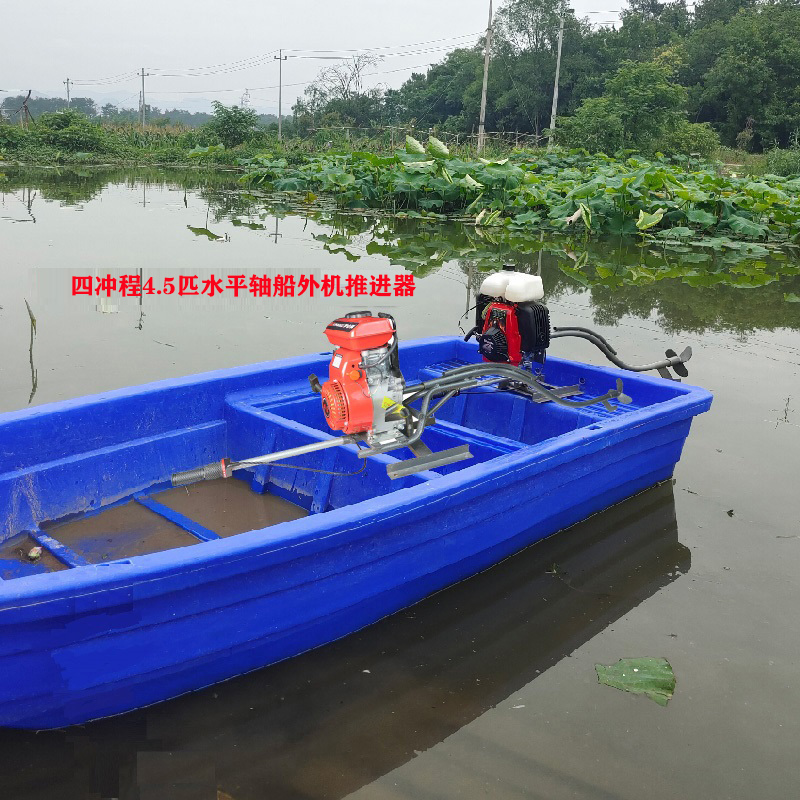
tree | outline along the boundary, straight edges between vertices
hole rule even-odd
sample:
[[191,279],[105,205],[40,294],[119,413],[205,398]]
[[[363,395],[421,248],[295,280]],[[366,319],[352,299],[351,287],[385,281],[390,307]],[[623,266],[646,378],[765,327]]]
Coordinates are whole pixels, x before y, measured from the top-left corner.
[[585,100],[573,117],[563,119],[556,131],[557,140],[569,145],[610,152],[622,147],[652,150],[659,139],[673,131],[686,119],[685,112],[687,100],[686,88],[670,82],[670,69],[662,64],[651,62],[640,63],[629,61],[623,63],[614,76],[607,81],[606,90],[601,98]]
[[681,77],[690,88],[690,109],[697,121],[708,121],[718,127],[725,142],[734,144],[738,134],[751,126],[753,134],[752,143],[755,148],[771,147],[775,143],[786,147],[795,131],[800,129],[800,6],[790,0],[780,0],[751,7],[743,3],[729,20],[724,19],[736,4],[726,5],[720,1],[716,6],[717,18],[695,31],[686,41],[687,66]]
[[704,0],[695,7],[695,24],[697,28],[707,27],[717,22],[727,23],[741,10],[753,10],[757,4],[757,0]]
[[364,81],[369,69],[380,63],[380,58],[371,53],[363,53],[321,70],[314,82],[305,89],[305,100],[298,100],[293,109],[300,119],[301,126],[308,128],[324,116],[334,124],[360,126],[372,125],[381,119],[383,108],[383,93],[380,88],[364,89]]
[[574,14],[565,0],[512,0],[499,9],[495,19],[495,28],[498,39],[507,43],[515,52],[528,51],[552,51],[556,46],[560,24],[560,18],[569,16],[574,18]]
[[611,155],[624,147],[626,142],[624,123],[616,105],[607,97],[586,99],[574,116],[561,118],[556,128],[556,141],[569,147],[580,147],[592,152],[604,152]]
[[228,107],[217,101],[213,101],[213,118],[202,127],[204,131],[228,148],[233,147],[244,142],[254,134],[258,125],[258,115],[253,109],[235,106]]
[[397,92],[386,92],[387,116],[391,122],[407,121],[419,125],[439,125],[458,130],[467,130],[478,119],[483,66],[483,54],[476,49],[459,48],[448,54],[444,61],[431,67],[426,74],[415,73]]
[[625,62],[607,84],[605,94],[616,107],[622,120],[626,141],[642,145],[651,141],[661,134],[674,128],[681,119],[685,119],[687,99],[687,92],[685,88],[670,81],[669,69],[665,66],[652,62],[643,63]]

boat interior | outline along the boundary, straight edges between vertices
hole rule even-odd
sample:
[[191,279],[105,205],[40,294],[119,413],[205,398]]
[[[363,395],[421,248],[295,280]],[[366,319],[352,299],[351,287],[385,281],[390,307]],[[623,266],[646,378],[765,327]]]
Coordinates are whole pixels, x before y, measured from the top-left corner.
[[[342,446],[236,472],[234,477],[173,488],[168,480],[172,470],[187,469],[228,456],[240,460],[328,439],[334,435],[326,424],[318,395],[312,392],[306,379],[293,380],[225,392],[223,401],[210,411],[197,410],[197,423],[137,438],[134,434],[114,446],[100,441],[71,461],[69,487],[62,486],[65,459],[46,461],[31,468],[0,474],[0,482],[16,481],[0,500],[35,493],[35,515],[5,530],[0,541],[0,579],[6,580],[93,564],[107,563],[232,536],[332,510],[414,486],[547,441],[580,428],[600,429],[606,420],[680,394],[680,385],[630,382],[631,403],[612,413],[599,404],[576,410],[489,387],[464,391],[436,412],[436,424],[426,429],[423,440],[434,452],[468,443],[473,458],[390,481],[386,466],[414,455],[408,450],[359,459],[356,445]],[[606,372],[554,359],[548,361],[541,380],[577,400],[606,392],[611,382]],[[453,356],[419,368],[417,374],[406,374],[406,382],[424,381],[476,360],[470,348],[468,359]],[[55,487],[49,498],[47,486]]]

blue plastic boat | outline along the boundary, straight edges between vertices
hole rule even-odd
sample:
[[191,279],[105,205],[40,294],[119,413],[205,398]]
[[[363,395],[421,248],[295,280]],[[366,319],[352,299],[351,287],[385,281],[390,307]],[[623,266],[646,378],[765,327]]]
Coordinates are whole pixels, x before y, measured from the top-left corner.
[[[671,476],[694,416],[709,409],[712,396],[705,390],[657,378],[550,358],[542,371],[550,386],[580,386],[576,399],[604,394],[621,376],[632,402],[612,413],[599,404],[576,410],[489,388],[466,391],[441,408],[425,437],[438,450],[468,443],[473,459],[390,480],[386,469],[404,454],[359,458],[354,444],[292,459],[292,465],[268,464],[241,471],[232,479],[172,489],[169,475],[227,456],[239,460],[322,441],[332,436],[307,376],[325,370],[331,354],[318,354],[156,383],[0,415],[0,503],[4,509],[0,547],[0,725],[36,729],[65,726],[142,707],[282,660],[346,635],[481,570],[520,549]],[[449,337],[407,343],[400,348],[405,377],[426,382],[453,368],[480,360],[474,346]]]

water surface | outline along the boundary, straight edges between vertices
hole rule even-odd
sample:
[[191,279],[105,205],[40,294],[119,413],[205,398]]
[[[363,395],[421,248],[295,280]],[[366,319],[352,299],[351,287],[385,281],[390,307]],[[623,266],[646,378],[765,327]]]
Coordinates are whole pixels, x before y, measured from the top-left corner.
[[[626,241],[591,243],[577,235],[559,240],[417,220],[390,220],[303,205],[299,198],[248,197],[231,174],[6,169],[0,188],[0,409],[9,410],[179,375],[328,349],[322,330],[332,318],[359,307],[394,314],[402,339],[456,333],[484,268],[507,260],[542,274],[554,323],[595,326],[628,361],[654,360],[668,347],[693,346],[690,380],[716,393],[712,411],[696,420],[672,485],[659,486],[408,610],[339,642],[294,660],[146,710],[60,732],[0,732],[0,784],[14,799],[87,798],[502,798],[785,798],[796,794],[796,760],[800,729],[798,583],[800,563],[800,305],[785,298],[800,294],[799,264],[793,254],[700,252]],[[346,276],[415,275],[414,297],[290,297],[150,295],[143,297],[72,296],[72,278],[135,275],[163,288],[165,278],[213,276],[227,283],[229,276]],[[668,708],[597,684],[593,665],[633,656],[665,656],[678,677],[676,693]],[[586,341],[558,339],[550,352],[596,363],[603,359]]]

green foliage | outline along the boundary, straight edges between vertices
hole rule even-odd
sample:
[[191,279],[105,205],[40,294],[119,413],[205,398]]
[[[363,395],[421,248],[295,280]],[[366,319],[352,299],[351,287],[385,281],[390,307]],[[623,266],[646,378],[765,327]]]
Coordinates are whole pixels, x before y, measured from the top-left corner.
[[626,60],[607,83],[605,94],[616,107],[622,119],[627,146],[637,146],[644,149],[661,133],[674,129],[685,117],[687,95],[686,88],[671,82],[669,67],[655,62],[640,63]]
[[15,125],[0,123],[0,149],[7,151],[12,152],[22,145],[26,137],[25,131],[20,127]]
[[[564,230],[580,218],[590,234],[641,234],[663,242],[665,246],[707,246],[735,249],[750,241],[784,244],[800,242],[800,180],[787,180],[776,175],[766,175],[760,180],[721,174],[713,167],[680,160],[592,157],[584,152],[518,153],[511,158],[470,160],[454,155],[435,155],[438,146],[423,148],[419,141],[408,139],[406,149],[388,157],[366,152],[332,153],[289,164],[288,159],[262,155],[248,162],[245,183],[280,192],[328,192],[343,208],[381,208],[401,215],[438,217],[447,214],[471,217],[482,227],[507,226]],[[749,244],[756,252],[762,245]]]
[[426,146],[426,151],[437,158],[446,158],[450,157],[450,152],[446,145],[438,139],[432,136],[430,136]]
[[[623,14],[620,28],[594,27],[579,18],[560,0],[509,0],[498,10],[488,88],[487,130],[518,131],[541,135],[549,120],[558,26],[562,13],[565,21],[559,103],[560,142],[610,153],[621,146],[651,152],[711,152],[714,138],[707,131],[686,129],[688,121],[711,124],[726,145],[758,150],[787,145],[794,130],[800,129],[800,7],[795,0],[706,0],[697,4],[692,17],[685,3],[635,0]],[[318,92],[307,126],[355,124],[412,125],[474,137],[479,111],[482,77],[482,41],[474,46],[455,50],[424,74],[414,74],[399,90],[390,90],[380,97],[363,94],[370,111],[354,124],[345,120],[356,118]]]
[[717,126],[725,143],[732,145],[743,131],[752,130],[752,146],[766,149],[776,144],[786,147],[794,130],[800,129],[800,88],[796,77],[800,74],[800,5],[792,1],[760,2],[737,0],[706,0],[697,10],[697,29],[686,40],[687,65],[681,76],[690,90],[690,110],[702,121],[710,121]]
[[202,130],[210,137],[227,148],[235,147],[248,140],[256,132],[258,125],[258,115],[254,110],[235,106],[227,107],[217,101],[213,101],[214,110],[213,119],[204,125]]
[[559,120],[555,133],[556,141],[568,147],[583,148],[590,152],[613,154],[624,147],[625,139],[625,131],[622,117],[615,104],[606,97],[586,99],[573,117],[565,117]]
[[[632,0],[617,28],[592,25],[577,16],[563,0],[506,0],[497,11],[489,78],[486,129],[501,133],[523,132],[538,138],[549,123],[559,24],[565,20],[560,80],[558,138],[563,145],[610,153],[626,148],[645,153],[701,153],[710,157],[715,141],[710,129],[690,127],[688,120],[709,125],[727,146],[759,153],[789,146],[800,125],[800,4],[795,0],[700,0],[690,14],[683,0]],[[284,136],[304,137],[293,148],[310,152],[326,147],[359,150],[389,149],[392,136],[385,128],[394,126],[394,142],[413,130],[431,130],[456,155],[466,138],[474,147],[483,72],[483,40],[477,37],[471,45],[454,50],[424,72],[415,73],[398,89],[368,88],[363,78],[375,71],[375,54],[363,54],[324,69],[295,106],[297,122],[284,120]],[[256,117],[249,109],[217,105],[212,119],[206,114],[146,107],[151,127],[208,123],[184,149],[221,143],[228,149],[248,146],[274,131],[275,118]],[[100,110],[87,98],[72,98],[71,108],[116,126],[135,126],[138,110],[105,104]],[[93,149],[75,142],[85,131],[70,136],[57,134],[40,143],[63,159]],[[65,107],[61,98],[30,98],[28,105],[35,118]],[[19,112],[24,96],[6,97],[0,105],[7,119]],[[173,142],[163,156],[174,161],[183,144]],[[113,141],[107,153],[118,153]],[[460,136],[457,145],[448,134]]]
[[783,150],[777,148],[770,151],[766,154],[767,170],[771,173],[790,176],[800,176],[800,146],[796,146]]
[[34,131],[37,139],[44,144],[70,153],[87,152],[104,152],[109,149],[108,140],[100,126],[89,119],[86,115],[74,110],[44,113],[36,122]]
[[668,136],[688,123],[685,118],[687,95],[684,88],[670,81],[669,68],[657,62],[637,63],[629,61],[623,63],[607,84],[603,97],[586,100],[573,117],[564,119],[556,130],[556,141],[571,147],[583,147],[591,151],[614,152],[622,147],[632,148],[645,152],[652,152],[659,137]]
[[195,147],[187,153],[188,158],[192,159],[195,158],[203,158],[210,155],[223,152],[225,149],[224,145],[221,144],[217,145],[210,145],[206,147],[198,146]]
[[425,152],[425,148],[420,142],[410,135],[406,136],[405,144],[406,152],[410,154],[416,154],[423,155]]
[[[42,114],[63,111],[66,107],[66,99],[54,97],[31,97],[27,99],[27,108],[34,119],[38,119]],[[90,118],[97,116],[97,106],[92,98],[80,97],[71,97],[70,110],[76,111]],[[0,103],[0,109],[9,117],[20,109],[26,100],[26,94],[22,94],[14,96],[6,96]]]
[[[756,330],[800,329],[800,316],[794,296],[800,299],[800,263],[777,247],[754,244],[719,233],[709,236],[675,240],[660,234],[629,237],[586,237],[582,223],[561,231],[542,231],[542,214],[526,211],[492,227],[441,219],[440,215],[406,212],[396,216],[339,213],[325,197],[310,207],[304,197],[279,196],[251,199],[251,208],[238,211],[259,220],[293,211],[311,219],[326,232],[316,236],[327,252],[351,257],[366,245],[367,254],[378,256],[421,277],[445,268],[450,276],[454,268],[473,275],[473,288],[480,284],[480,271],[496,270],[499,263],[515,263],[519,271],[537,271],[541,266],[549,300],[557,299],[562,289],[589,291],[597,323],[613,326],[629,315],[649,320],[655,315],[665,330],[695,332],[729,330],[744,333]],[[232,192],[222,193],[213,206],[227,210]],[[259,227],[258,223],[239,221],[239,227]]]
[[662,658],[625,658],[610,666],[596,664],[595,668],[598,676],[598,682],[630,693],[643,694],[662,706],[666,706],[673,695],[676,683],[674,673],[668,661]]
[[670,155],[685,154],[683,155],[698,154],[706,158],[711,158],[718,152],[720,145],[720,139],[709,123],[690,123],[685,120],[681,120],[673,128],[656,138],[654,146],[657,151]]

